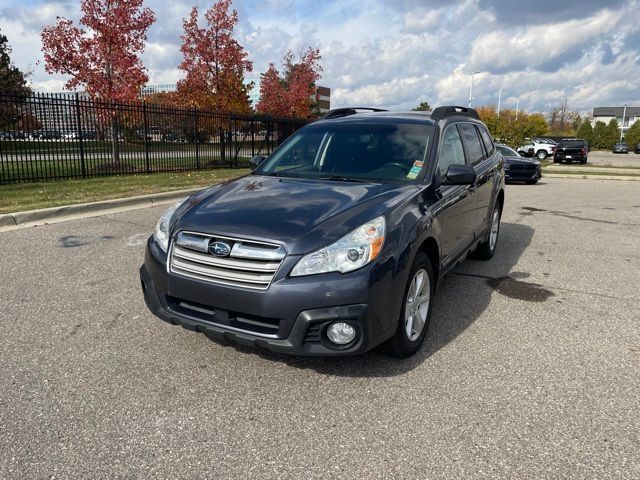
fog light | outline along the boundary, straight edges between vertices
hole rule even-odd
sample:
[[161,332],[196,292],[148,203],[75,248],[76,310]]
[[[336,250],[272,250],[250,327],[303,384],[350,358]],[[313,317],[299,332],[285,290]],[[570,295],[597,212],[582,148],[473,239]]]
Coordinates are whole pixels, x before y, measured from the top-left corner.
[[327,330],[327,336],[331,342],[340,345],[344,345],[350,343],[355,338],[356,332],[355,328],[347,323],[343,322],[335,322],[330,325]]

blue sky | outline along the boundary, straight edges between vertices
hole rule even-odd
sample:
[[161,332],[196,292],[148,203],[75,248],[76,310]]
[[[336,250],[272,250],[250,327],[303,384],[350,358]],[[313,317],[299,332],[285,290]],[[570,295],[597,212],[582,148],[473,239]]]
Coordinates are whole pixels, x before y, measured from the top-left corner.
[[[343,0],[339,1],[235,0],[234,5],[239,12],[238,40],[247,49],[254,64],[253,78],[266,69],[269,62],[279,63],[287,49],[298,51],[309,46],[319,47],[323,56],[324,74],[320,83],[332,88],[332,107],[352,105],[408,109],[427,99],[431,105],[467,103],[471,71],[478,71],[474,84],[475,104],[496,104],[499,89],[504,88],[503,105],[515,107],[516,98],[520,98],[520,108],[531,111],[546,111],[566,97],[572,107],[587,113],[595,106],[631,104],[640,105],[640,2],[636,0]],[[57,15],[75,19],[79,17],[78,0],[38,1],[4,0],[0,9],[0,28],[12,44],[14,61],[20,68],[32,70],[33,88],[43,91],[61,91],[65,81],[64,77],[47,75],[42,64],[39,34],[43,26],[54,23]],[[144,62],[149,69],[150,83],[175,82],[179,77],[181,19],[187,15],[194,1],[147,0],[146,4],[156,12],[157,22],[151,27]],[[204,9],[212,2],[195,2]]]

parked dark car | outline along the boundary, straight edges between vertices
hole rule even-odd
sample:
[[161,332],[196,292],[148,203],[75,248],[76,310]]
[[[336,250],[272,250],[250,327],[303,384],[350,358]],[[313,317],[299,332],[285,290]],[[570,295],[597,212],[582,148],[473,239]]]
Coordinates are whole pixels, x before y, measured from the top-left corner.
[[496,144],[497,151],[504,157],[505,180],[508,182],[523,182],[529,184],[536,184],[542,176],[542,170],[540,161],[536,158],[526,158],[518,154],[515,150],[508,146],[503,144]]
[[560,140],[554,153],[554,163],[569,162],[579,161],[582,165],[587,163],[588,155],[588,148],[587,144],[584,140],[571,138],[572,139],[564,139]]
[[162,136],[162,142],[177,143],[186,143],[187,141],[186,137],[183,134],[179,133],[170,132],[163,135]]
[[204,190],[169,208],[161,217],[147,247],[140,273],[145,301],[152,312],[165,321],[213,336],[260,348],[301,355],[345,355],[361,353],[388,341],[393,352],[402,358],[417,352],[426,335],[436,287],[442,277],[472,252],[480,259],[491,259],[496,249],[504,200],[504,162],[475,110],[459,107],[439,107],[432,112],[390,113],[379,111],[358,114],[360,109],[339,109],[294,133],[268,157],[253,157],[254,171],[248,175]]
[[635,148],[633,153],[640,154],[640,143],[638,143]]
[[627,143],[623,142],[618,142],[613,145],[612,152],[615,153],[619,153],[628,154],[629,150]]

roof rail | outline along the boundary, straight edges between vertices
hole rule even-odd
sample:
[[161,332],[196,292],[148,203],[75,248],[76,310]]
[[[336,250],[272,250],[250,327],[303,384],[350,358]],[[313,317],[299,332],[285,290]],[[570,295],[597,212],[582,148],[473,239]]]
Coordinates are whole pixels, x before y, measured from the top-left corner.
[[474,118],[479,119],[479,115],[475,109],[465,107],[457,106],[442,106],[434,109],[431,114],[431,118],[437,121],[448,117],[454,115],[466,116]]
[[384,112],[388,110],[383,109],[367,107],[348,107],[344,108],[340,108],[331,110],[322,118],[324,119],[333,119],[347,116],[357,114],[357,110],[363,110],[375,112]]

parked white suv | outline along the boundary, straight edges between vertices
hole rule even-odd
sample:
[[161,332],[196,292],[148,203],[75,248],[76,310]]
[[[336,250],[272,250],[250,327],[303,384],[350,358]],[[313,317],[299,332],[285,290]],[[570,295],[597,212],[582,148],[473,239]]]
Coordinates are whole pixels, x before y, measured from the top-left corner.
[[528,143],[524,145],[519,147],[517,150],[520,155],[526,156],[529,151],[533,148],[533,153],[538,159],[543,160],[548,157],[553,155],[557,144],[550,139],[538,138],[534,138]]

